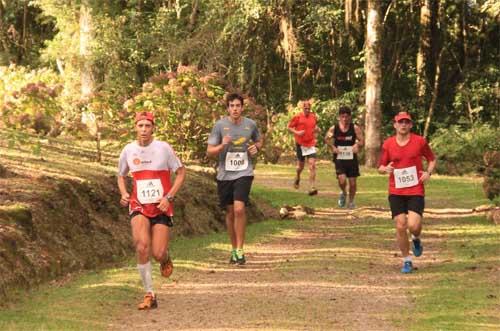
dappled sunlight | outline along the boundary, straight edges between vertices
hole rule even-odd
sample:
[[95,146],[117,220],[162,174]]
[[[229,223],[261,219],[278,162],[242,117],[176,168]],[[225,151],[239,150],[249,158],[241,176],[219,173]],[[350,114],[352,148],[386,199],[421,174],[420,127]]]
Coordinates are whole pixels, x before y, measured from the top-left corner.
[[[170,294],[178,293],[179,294],[214,294],[221,295],[221,291],[228,293],[244,290],[252,291],[257,290],[273,291],[283,289],[294,289],[293,293],[306,292],[316,289],[338,289],[344,291],[350,290],[355,291],[361,291],[365,293],[372,293],[380,291],[397,291],[401,290],[401,286],[386,284],[388,285],[360,284],[358,285],[342,283],[314,281],[310,282],[304,281],[283,281],[269,282],[261,281],[257,283],[239,283],[236,288],[233,283],[203,282],[181,282],[170,285],[166,285],[169,289]],[[421,287],[413,284],[404,286],[405,289],[418,289]]]
[[183,268],[202,271],[209,271],[214,269],[217,265],[213,263],[207,262],[203,262],[191,260],[174,259],[175,267],[179,268]]
[[441,235],[468,235],[475,234],[488,236],[489,235],[500,235],[500,229],[494,226],[489,227],[483,226],[479,226],[471,225],[466,227],[462,226],[447,227],[431,228],[425,231],[430,234]]
[[365,248],[346,248],[342,247],[326,248],[305,248],[283,247],[275,247],[267,245],[263,247],[256,247],[252,249],[252,253],[263,254],[269,254],[292,255],[297,255],[306,256],[310,254],[324,253],[339,254],[344,254],[347,256],[351,255],[356,256],[360,256],[360,254],[364,254],[368,256],[375,256],[381,251],[377,249]]
[[[115,287],[120,288],[127,287],[132,288],[137,290],[141,290],[142,286],[139,284],[133,285],[122,282],[102,282],[104,283],[92,284],[87,284],[80,287],[82,289],[86,289],[104,287]],[[137,278],[138,277],[134,277],[135,282]]]

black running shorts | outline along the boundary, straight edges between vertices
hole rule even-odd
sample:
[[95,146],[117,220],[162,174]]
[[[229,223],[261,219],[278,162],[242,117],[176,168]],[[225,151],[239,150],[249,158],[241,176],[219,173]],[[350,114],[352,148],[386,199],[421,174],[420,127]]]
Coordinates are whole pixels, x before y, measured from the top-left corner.
[[392,215],[392,219],[393,218],[401,214],[408,214],[408,211],[412,211],[419,214],[421,217],[423,214],[425,205],[425,201],[424,196],[416,195],[394,195],[390,194],[388,198],[390,205]]
[[302,150],[300,145],[298,144],[296,144],[296,157],[298,161],[303,162],[305,161],[306,157],[309,158],[317,158],[317,154],[315,153],[305,156],[302,155]]
[[[166,214],[161,214],[159,215],[154,217],[150,217],[143,215],[143,216],[147,218],[150,222],[151,226],[153,226],[157,224],[162,224],[171,227],[174,225],[173,221],[173,217],[165,215]],[[140,215],[142,215],[139,211],[135,211],[130,214],[130,220],[132,220],[135,216]]]
[[358,161],[359,160],[356,159],[352,160],[334,160],[335,168],[337,177],[340,175],[344,174],[349,178],[358,177],[360,176],[359,165]]
[[253,179],[253,176],[246,176],[231,180],[217,181],[217,185],[219,200],[220,207],[225,209],[227,205],[233,205],[235,200],[245,202],[243,203],[248,204],[249,196],[252,183]]

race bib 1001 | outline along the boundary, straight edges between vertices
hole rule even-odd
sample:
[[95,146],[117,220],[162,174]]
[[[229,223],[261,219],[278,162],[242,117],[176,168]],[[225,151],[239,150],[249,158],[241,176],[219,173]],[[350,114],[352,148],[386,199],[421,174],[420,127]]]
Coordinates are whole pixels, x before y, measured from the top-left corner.
[[306,156],[311,155],[316,153],[316,147],[313,146],[309,147],[301,146],[301,148],[302,156]]
[[248,156],[247,152],[229,152],[226,154],[225,165],[225,170],[228,171],[240,171],[245,170],[247,169],[249,164],[248,160]]
[[416,166],[411,166],[413,167],[409,167],[400,169],[394,169],[394,173],[395,185],[396,188],[401,188],[412,187],[418,185],[418,180]]
[[337,159],[340,160],[353,160],[353,147],[351,146],[337,146],[338,153],[337,154]]
[[162,198],[164,193],[162,184],[160,179],[148,179],[144,180],[136,180],[137,188],[137,198],[141,204],[145,204],[158,203],[161,198]]

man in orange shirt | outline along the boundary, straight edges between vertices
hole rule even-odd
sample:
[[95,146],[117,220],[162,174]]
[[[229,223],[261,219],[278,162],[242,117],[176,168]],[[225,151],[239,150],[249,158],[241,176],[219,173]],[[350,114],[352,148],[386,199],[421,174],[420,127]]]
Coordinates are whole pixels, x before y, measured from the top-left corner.
[[297,166],[296,171],[296,176],[294,182],[294,187],[298,190],[300,183],[300,176],[305,164],[305,159],[308,158],[310,189],[308,193],[310,195],[316,195],[318,191],[315,186],[316,168],[316,135],[319,130],[317,126],[317,119],[315,114],[311,112],[311,102],[307,100],[301,102],[302,112],[294,116],[288,124],[288,130],[294,134],[296,145]]

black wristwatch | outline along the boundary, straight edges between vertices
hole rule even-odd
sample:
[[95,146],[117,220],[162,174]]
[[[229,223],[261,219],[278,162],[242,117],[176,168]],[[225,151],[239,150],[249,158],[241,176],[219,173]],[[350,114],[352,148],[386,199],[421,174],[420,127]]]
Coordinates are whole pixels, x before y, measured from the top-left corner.
[[166,198],[168,202],[173,202],[175,199],[175,197],[169,194],[168,194],[164,197]]

